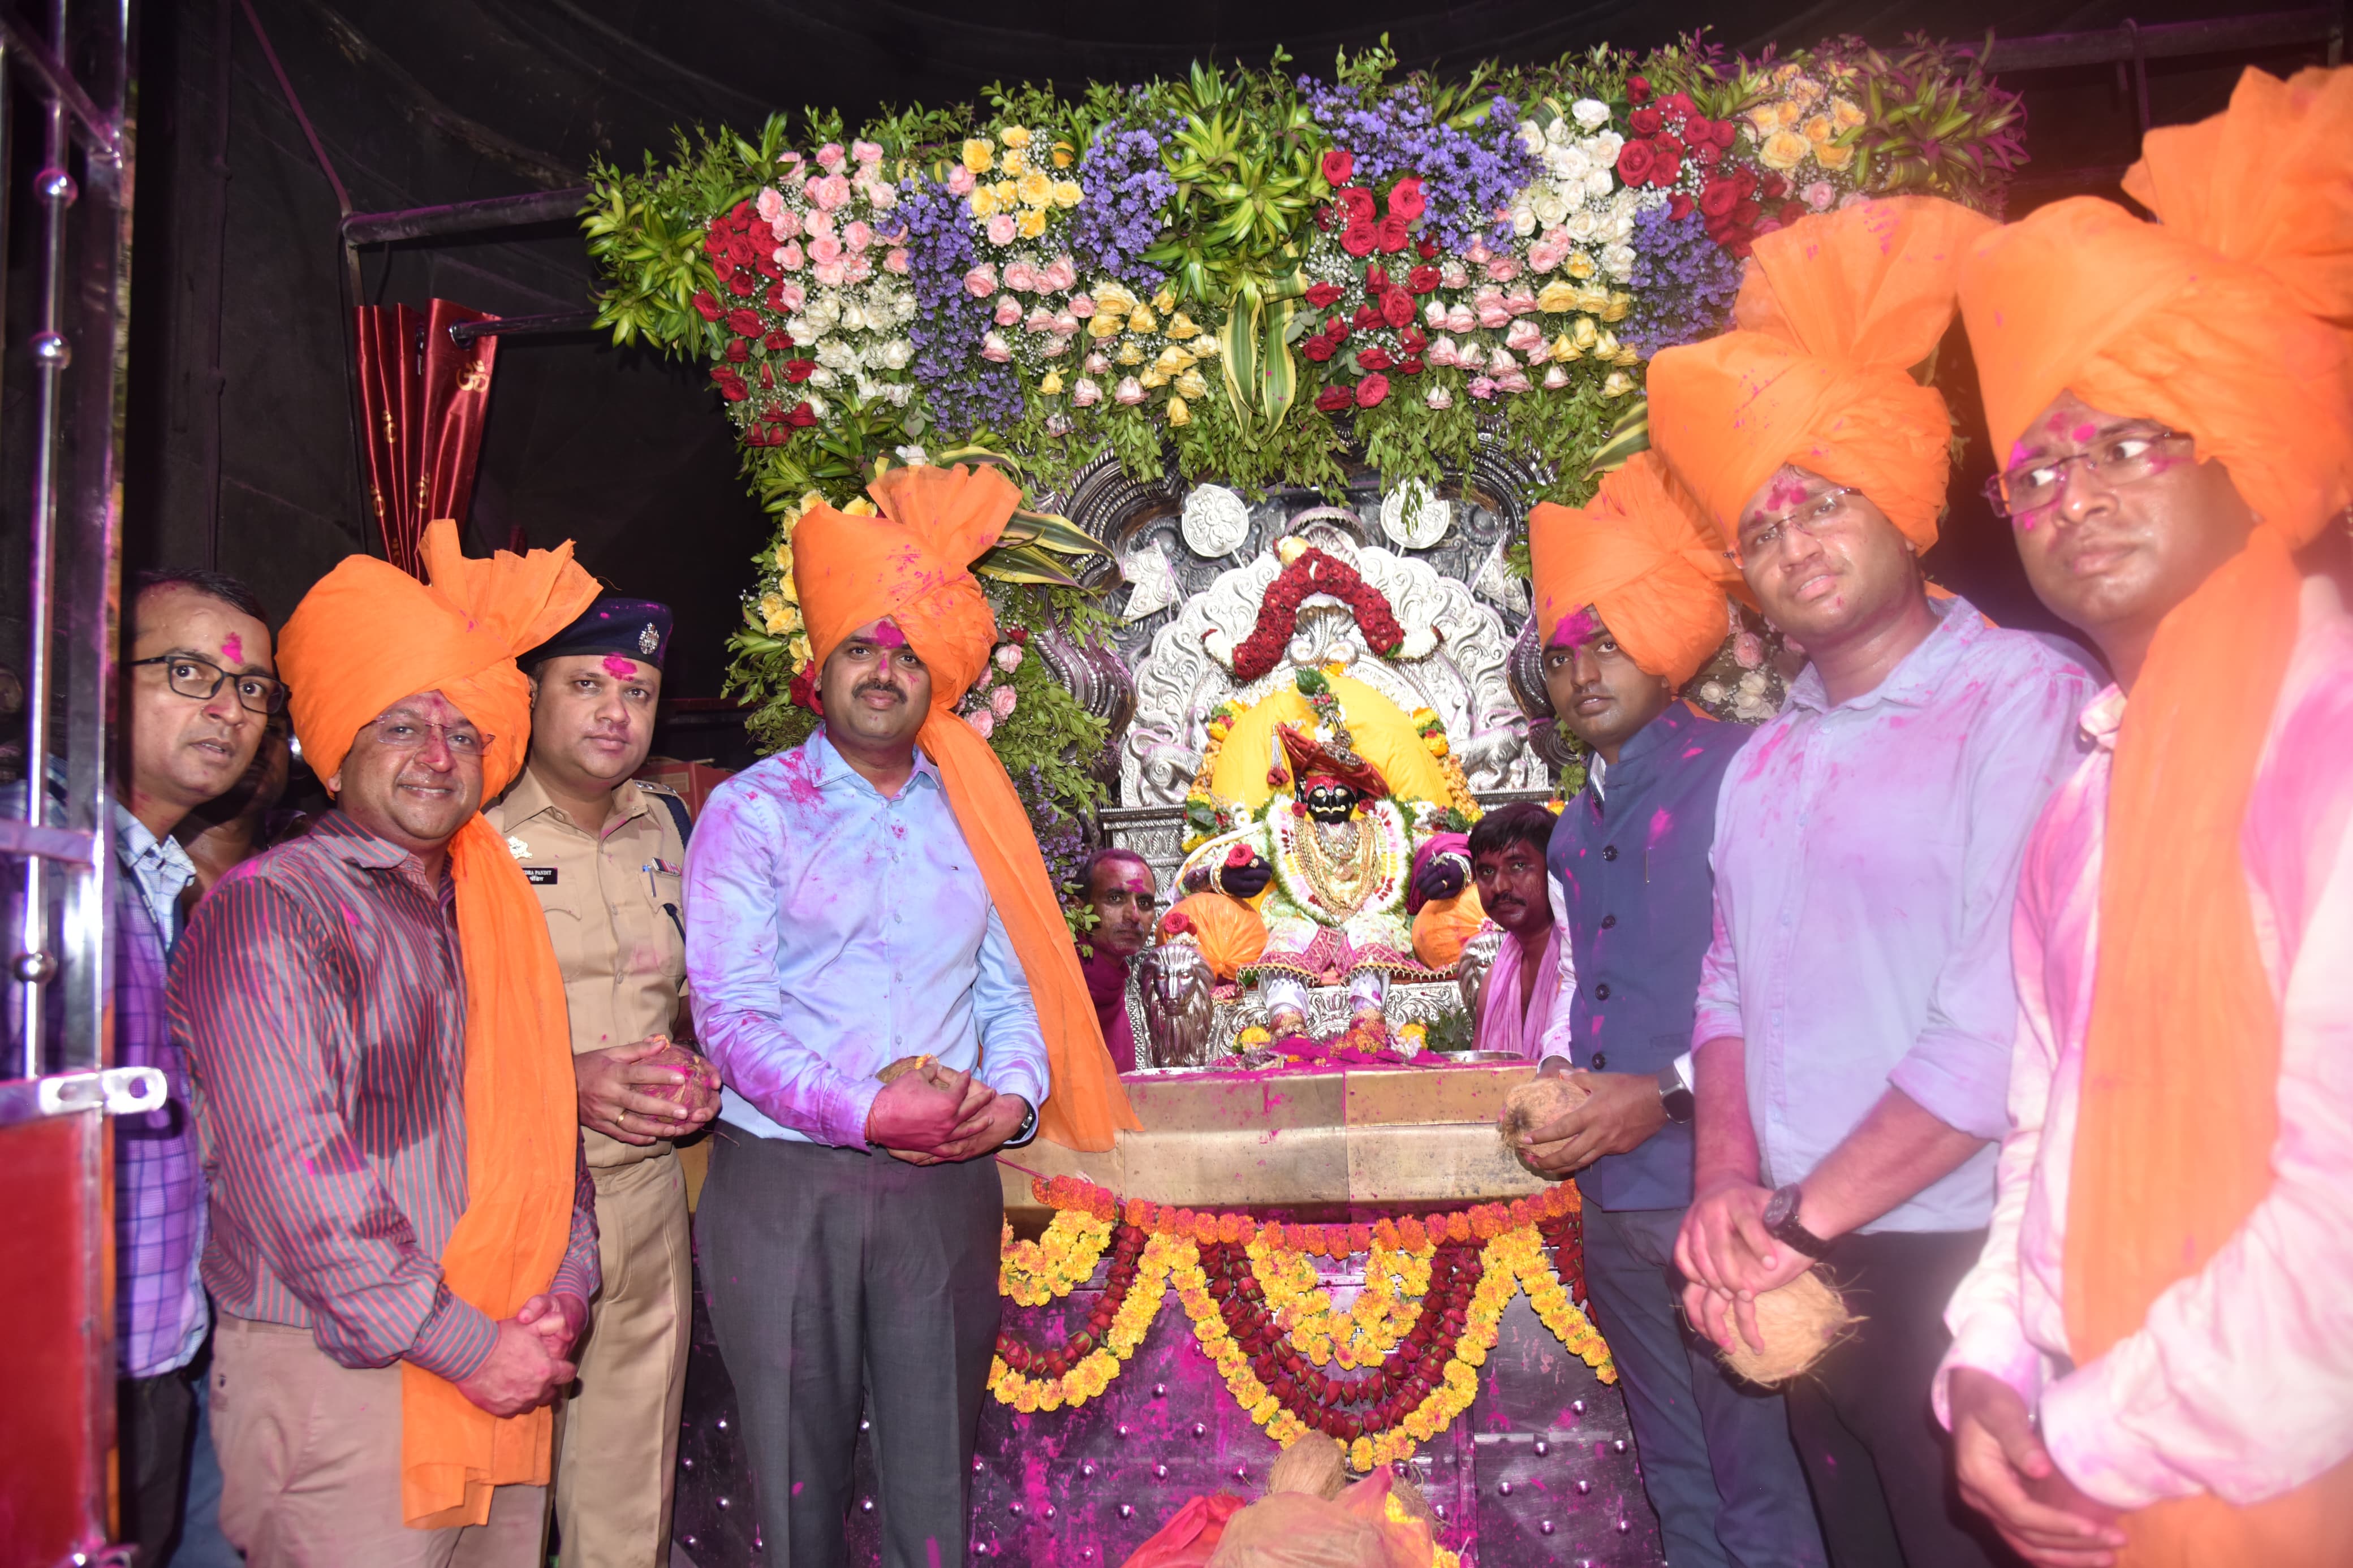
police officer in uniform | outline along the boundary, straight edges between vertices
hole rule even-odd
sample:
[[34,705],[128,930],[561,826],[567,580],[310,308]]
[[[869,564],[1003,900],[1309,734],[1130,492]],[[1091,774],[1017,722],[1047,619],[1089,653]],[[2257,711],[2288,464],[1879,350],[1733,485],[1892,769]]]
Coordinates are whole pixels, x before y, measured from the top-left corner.
[[565,1568],[660,1568],[668,1563],[673,1475],[691,1322],[691,1273],[687,1190],[673,1140],[702,1125],[718,1109],[718,1076],[706,1060],[671,1045],[691,1035],[685,998],[683,871],[688,814],[673,792],[632,779],[649,750],[672,615],[662,605],[607,595],[522,662],[534,681],[529,763],[513,785],[488,813],[541,899],[564,977],[587,1160],[595,1181],[604,1284],[577,1355],[579,1382],[561,1412],[554,1502]]

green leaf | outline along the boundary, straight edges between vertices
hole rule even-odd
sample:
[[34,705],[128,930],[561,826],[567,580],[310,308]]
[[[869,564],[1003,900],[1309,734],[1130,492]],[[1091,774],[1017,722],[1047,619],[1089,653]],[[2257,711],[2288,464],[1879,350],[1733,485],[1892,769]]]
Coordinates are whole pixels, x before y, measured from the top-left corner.
[[1595,479],[1621,467],[1637,453],[1650,449],[1648,428],[1648,406],[1646,398],[1636,402],[1611,425],[1607,437],[1585,469],[1586,479]]

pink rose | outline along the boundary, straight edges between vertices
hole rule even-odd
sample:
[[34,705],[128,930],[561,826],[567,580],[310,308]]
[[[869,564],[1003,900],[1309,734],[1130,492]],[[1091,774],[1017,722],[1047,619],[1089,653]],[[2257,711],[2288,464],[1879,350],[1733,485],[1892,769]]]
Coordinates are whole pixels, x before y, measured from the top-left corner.
[[1032,334],[1042,334],[1054,331],[1054,321],[1052,313],[1040,305],[1032,309],[1023,321],[1023,331]]
[[1508,294],[1504,298],[1505,307],[1515,316],[1524,316],[1534,312],[1536,309],[1536,300],[1535,295],[1524,289]]
[[1082,321],[1094,317],[1097,309],[1096,304],[1090,294],[1082,292],[1073,295],[1069,302],[1069,310],[1073,316]]
[[1836,199],[1838,192],[1829,181],[1816,181],[1806,186],[1802,194],[1803,199],[1810,209],[1816,212],[1827,211]]
[[1016,689],[1009,685],[1001,685],[989,693],[989,706],[997,720],[1010,719],[1018,704],[1018,693]]
[[993,712],[986,708],[965,716],[965,721],[982,739],[987,740],[992,735],[996,721]]
[[798,281],[786,280],[778,284],[774,291],[774,297],[783,312],[789,315],[800,313],[806,302],[806,290]]
[[880,144],[860,140],[852,142],[851,154],[859,163],[872,164],[879,163],[884,152]]
[[1101,389],[1093,380],[1082,376],[1076,381],[1072,393],[1072,402],[1079,406],[1092,406],[1101,400]]
[[1546,372],[1541,384],[1548,390],[1557,390],[1568,384],[1569,376],[1564,366],[1553,365]]
[[863,187],[867,198],[871,207],[878,211],[889,210],[894,207],[897,199],[895,188],[884,180],[877,179]]
[[887,252],[883,263],[885,270],[899,276],[908,275],[909,268],[909,253],[904,247],[894,247]]
[[871,257],[860,253],[849,253],[844,258],[843,268],[847,281],[851,284],[863,283],[872,275],[872,262]]
[[1471,331],[1479,325],[1479,319],[1468,306],[1458,303],[1450,309],[1443,324],[1448,331],[1459,333]]
[[1092,375],[1108,375],[1113,368],[1113,363],[1108,356],[1098,350],[1086,354],[1082,363],[1082,369]]
[[1059,335],[1049,338],[1043,353],[1046,358],[1059,358],[1068,353],[1071,347],[1072,340],[1070,336]]
[[993,331],[985,334],[981,351],[982,358],[997,363],[1009,363],[1013,355],[1010,346],[1000,333]]
[[774,254],[776,263],[788,271],[798,271],[804,264],[805,258],[802,247],[797,240],[792,240],[778,247]]
[[1465,258],[1471,265],[1484,266],[1493,257],[1493,253],[1489,250],[1483,238],[1475,241],[1465,254]]
[[1448,326],[1449,311],[1445,303],[1433,298],[1428,301],[1423,310],[1423,319],[1432,330],[1443,330]]
[[1761,639],[1753,633],[1743,630],[1735,639],[1734,651],[1736,661],[1744,670],[1760,668],[1764,662],[1765,651]]
[[1459,365],[1459,353],[1457,346],[1451,338],[1441,336],[1433,342],[1427,352],[1427,363],[1443,368],[1452,368]]
[[845,161],[844,150],[838,142],[828,142],[818,149],[815,156],[816,162],[828,171],[839,169]]
[[846,281],[846,268],[839,262],[817,264],[812,269],[816,280],[821,287],[837,288],[843,286]]
[[998,668],[1008,674],[1017,670],[1022,661],[1023,652],[1020,645],[1009,642],[999,646],[993,651],[992,658]]
[[1556,268],[1564,258],[1565,247],[1547,239],[1540,239],[1531,245],[1527,259],[1529,269],[1539,274],[1548,273]]
[[1055,313],[1053,320],[1053,331],[1065,335],[1075,334],[1080,329],[1080,321],[1073,311],[1067,309]]
[[786,210],[782,194],[772,187],[765,187],[759,193],[755,201],[755,209],[761,221],[774,225]]
[[1451,407],[1452,403],[1451,394],[1442,384],[1430,387],[1424,399],[1427,406],[1434,410],[1443,410]]
[[1440,280],[1443,287],[1451,289],[1459,289],[1468,286],[1469,279],[1468,271],[1461,262],[1450,258],[1440,267]]
[[1543,349],[1546,342],[1545,332],[1534,322],[1524,319],[1512,323],[1504,341],[1509,349],[1523,353]]
[[968,195],[975,187],[976,182],[972,173],[959,163],[951,171],[946,183],[949,193],[953,195],[962,197]]
[[819,266],[830,265],[841,261],[843,249],[840,240],[831,236],[825,236],[814,239],[808,247],[808,255]]
[[1515,368],[1495,378],[1495,384],[1499,390],[1507,393],[1525,393],[1531,390],[1531,384],[1523,370]]
[[873,239],[873,232],[870,226],[863,221],[852,220],[842,231],[843,241],[852,251],[862,251],[868,248]]
[[1510,281],[1518,276],[1521,268],[1519,261],[1515,258],[1506,255],[1494,258],[1486,266],[1487,276],[1493,281],[1501,283]]
[[820,208],[830,211],[846,205],[850,201],[851,192],[848,180],[839,174],[828,174],[810,186],[811,197]]
[[794,209],[786,208],[772,222],[772,232],[778,240],[788,240],[797,237],[805,230],[801,215]]
[[806,232],[810,237],[837,236],[836,221],[830,214],[823,210],[818,210],[807,215],[806,222]]
[[1022,310],[1019,301],[1008,294],[1000,296],[996,305],[993,319],[997,326],[1005,327],[1016,325],[1022,320]]
[[1075,262],[1069,255],[1061,255],[1048,266],[1039,276],[1039,288],[1049,291],[1063,291],[1074,287],[1076,277]]
[[986,232],[990,242],[1000,247],[1011,244],[1018,236],[1018,221],[1012,214],[999,213],[988,219]]
[[1508,350],[1499,347],[1493,349],[1488,358],[1487,366],[1489,372],[1498,376],[1518,370],[1518,363]]
[[1477,325],[1492,330],[1504,328],[1511,323],[1512,315],[1500,294],[1483,294],[1474,300]]
[[1124,405],[1134,406],[1145,402],[1148,394],[1136,377],[1129,376],[1121,379],[1114,390],[1114,399]]
[[1484,375],[1472,377],[1465,389],[1471,396],[1482,400],[1492,399],[1496,392],[1496,383]]
[[1008,289],[1024,292],[1035,291],[1039,286],[1036,275],[1028,260],[1016,259],[1005,268],[1003,281]]
[[976,299],[985,298],[996,291],[997,285],[997,272],[992,265],[983,262],[974,267],[964,276],[963,283],[968,293]]

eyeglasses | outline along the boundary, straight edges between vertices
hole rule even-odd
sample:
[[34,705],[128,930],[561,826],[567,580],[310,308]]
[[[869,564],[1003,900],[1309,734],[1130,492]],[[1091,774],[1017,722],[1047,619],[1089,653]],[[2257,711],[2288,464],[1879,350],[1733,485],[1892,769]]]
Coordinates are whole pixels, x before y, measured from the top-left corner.
[[1736,563],[1762,559],[1774,552],[1792,531],[1815,539],[1843,510],[1843,498],[1861,493],[1852,487],[1838,487],[1827,491],[1778,518],[1771,520],[1724,554]]
[[273,677],[251,673],[232,675],[206,659],[184,654],[168,654],[132,662],[128,668],[136,668],[153,665],[164,667],[167,682],[174,693],[197,701],[211,700],[225,681],[236,680],[237,701],[248,711],[268,716],[281,712],[287,705],[288,689]]
[[2083,464],[2110,488],[2137,483],[2158,472],[2166,456],[2174,455],[2195,437],[2160,426],[2113,430],[2100,437],[2087,450],[2014,467],[1988,479],[1983,492],[1995,515],[2006,518],[2049,505],[2059,498],[2071,465]]
[[374,720],[367,727],[380,746],[394,751],[414,751],[423,746],[428,735],[438,733],[454,758],[480,759],[496,739],[468,725],[463,728],[396,715],[388,715]]

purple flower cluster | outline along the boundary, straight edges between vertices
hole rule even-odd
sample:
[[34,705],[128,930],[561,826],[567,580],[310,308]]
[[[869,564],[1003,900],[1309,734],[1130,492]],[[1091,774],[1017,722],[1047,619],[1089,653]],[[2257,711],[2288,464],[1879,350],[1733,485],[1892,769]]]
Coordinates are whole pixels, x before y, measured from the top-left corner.
[[1047,867],[1050,882],[1059,889],[1073,883],[1079,867],[1089,852],[1081,825],[1058,804],[1039,765],[1032,763],[1014,780],[1017,796],[1022,801]]
[[1680,219],[1672,218],[1665,205],[1638,211],[1630,242],[1637,254],[1630,279],[1635,302],[1618,336],[1647,358],[1664,349],[1714,335],[1725,328],[1741,282],[1743,263],[1707,236],[1702,216],[1695,211]]
[[1144,263],[1140,256],[1157,240],[1163,211],[1176,195],[1176,184],[1163,164],[1163,142],[1181,128],[1182,121],[1172,118],[1154,127],[1113,121],[1102,128],[1079,160],[1073,174],[1085,192],[1084,200],[1072,211],[1069,232],[1074,258],[1081,264],[1082,279],[1108,275],[1146,293],[1165,280],[1165,273]]
[[1498,247],[1511,241],[1510,221],[1496,216],[1541,172],[1539,163],[1517,141],[1517,106],[1500,94],[1492,100],[1483,121],[1461,130],[1437,120],[1413,83],[1383,93],[1377,105],[1367,104],[1360,89],[1302,77],[1297,81],[1314,120],[1335,144],[1355,155],[1354,184],[1376,189],[1409,174],[1421,176],[1427,200],[1423,228],[1450,252],[1461,253],[1482,234]]
[[934,425],[957,433],[1008,426],[1020,417],[1025,403],[1018,376],[1011,363],[991,363],[978,355],[982,339],[991,326],[992,300],[973,298],[961,280],[976,262],[967,204],[937,181],[920,179],[902,183],[898,212],[906,221],[910,281],[919,308],[907,331],[915,353],[911,369],[923,389]]

